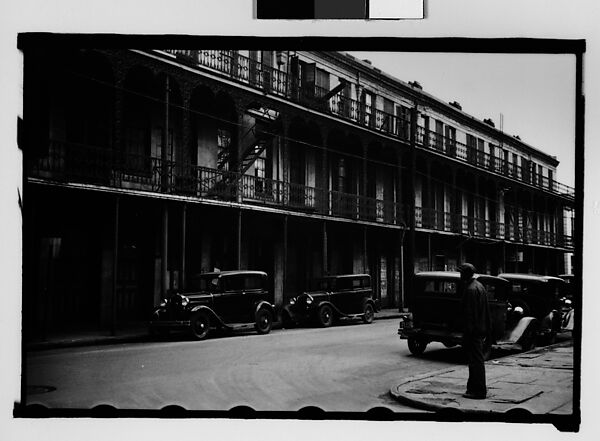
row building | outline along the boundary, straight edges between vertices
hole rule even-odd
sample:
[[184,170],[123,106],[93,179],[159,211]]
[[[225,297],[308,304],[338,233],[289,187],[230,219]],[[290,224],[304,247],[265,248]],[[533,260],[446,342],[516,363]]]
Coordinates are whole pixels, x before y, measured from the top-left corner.
[[468,259],[483,273],[526,272],[554,275],[567,272],[566,257],[573,253],[574,189],[556,181],[557,159],[498,129],[492,120],[480,120],[464,112],[458,102],[447,103],[425,92],[417,81],[403,82],[346,53],[314,51],[61,49],[49,51],[25,50],[24,109],[25,236],[24,314],[29,338],[39,338],[54,332],[82,329],[117,332],[119,328],[148,319],[150,309],[173,290],[184,288],[191,275],[216,269],[266,270],[276,306],[308,288],[314,279],[326,274],[369,273],[382,308],[403,308],[410,305],[411,274],[423,270],[451,270]]

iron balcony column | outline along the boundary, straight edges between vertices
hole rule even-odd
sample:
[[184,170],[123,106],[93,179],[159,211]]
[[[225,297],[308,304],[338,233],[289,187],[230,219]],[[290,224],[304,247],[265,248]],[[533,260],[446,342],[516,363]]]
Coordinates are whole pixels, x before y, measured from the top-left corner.
[[[410,131],[410,167],[409,171],[410,175],[409,201],[409,236],[407,254],[407,265],[409,269],[405,283],[405,292],[412,294],[415,256],[415,217],[416,213],[415,206],[415,199],[416,159],[416,137],[418,110],[418,104],[415,100],[414,106],[411,110]],[[411,299],[407,299],[407,304],[411,304]]]
[[242,213],[241,209],[238,209],[237,224],[237,234],[236,257],[236,269],[241,269],[242,255]]
[[181,262],[180,285],[181,289],[185,291],[186,285],[186,236],[187,204],[183,202],[182,209],[182,222],[181,226],[182,230],[181,237]]
[[163,140],[163,144],[161,150],[161,190],[164,192],[168,192],[169,176],[168,155],[169,131],[169,101],[170,91],[169,76],[167,75],[165,79],[165,110],[164,121]]
[[162,226],[161,249],[161,294],[163,299],[167,297],[168,287],[169,289],[168,270],[168,225],[169,221],[168,202],[164,200],[162,208]]
[[111,297],[111,311],[110,330],[112,336],[116,335],[117,317],[117,309],[118,267],[119,230],[119,218],[120,200],[120,196],[116,196],[115,201],[114,233],[113,252],[112,296]]

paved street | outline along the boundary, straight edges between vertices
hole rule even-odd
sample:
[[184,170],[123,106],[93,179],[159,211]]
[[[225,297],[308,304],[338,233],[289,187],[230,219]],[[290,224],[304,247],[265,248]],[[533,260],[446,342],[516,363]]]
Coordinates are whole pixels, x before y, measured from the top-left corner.
[[396,336],[398,320],[382,320],[369,324],[343,325],[325,329],[309,328],[278,330],[263,336],[252,333],[209,339],[205,341],[175,340],[48,350],[30,352],[27,357],[28,404],[40,403],[52,408],[89,408],[102,404],[109,404],[118,408],[141,409],[157,409],[173,404],[192,410],[227,410],[239,405],[246,405],[258,410],[270,411],[275,410],[294,411],[310,405],[329,411],[363,411],[380,406],[403,412],[418,412],[413,407],[406,407],[390,398],[389,388],[401,378],[426,373],[462,363],[461,351],[457,348],[447,349],[438,344],[431,344],[423,356],[418,358],[410,355],[405,341],[400,341]]

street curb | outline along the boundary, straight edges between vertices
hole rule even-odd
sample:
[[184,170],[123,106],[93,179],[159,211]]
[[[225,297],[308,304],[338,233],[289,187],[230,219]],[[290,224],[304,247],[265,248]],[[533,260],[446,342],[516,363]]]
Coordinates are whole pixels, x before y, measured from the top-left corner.
[[[466,407],[462,408],[428,402],[424,400],[415,399],[398,392],[399,388],[411,383],[419,381],[428,378],[436,377],[456,370],[466,368],[465,366],[455,367],[441,369],[423,374],[421,374],[406,378],[402,383],[397,384],[390,388],[390,394],[393,399],[416,408],[430,411],[441,412],[454,412],[476,414],[504,414],[517,411],[525,411],[531,413],[526,407],[521,407],[517,405],[509,408],[501,412],[490,410],[474,409]],[[529,351],[519,353],[503,358],[507,358],[528,353],[546,352],[552,348],[567,347],[573,344],[570,342],[562,342],[542,347],[535,348]]]
[[78,347],[98,345],[105,345],[125,343],[130,343],[147,341],[150,337],[149,334],[134,334],[136,335],[118,336],[108,336],[92,337],[85,339],[77,339],[41,342],[37,342],[25,344],[25,348],[27,351],[31,351],[53,349],[58,349],[74,347]]
[[400,319],[402,316],[401,312],[397,314],[393,314],[377,317],[377,315],[375,315],[374,319],[377,320],[381,320],[396,319]]
[[[99,345],[104,345],[150,341],[154,341],[147,332],[142,332],[133,334],[118,336],[97,336],[85,338],[76,338],[52,341],[45,341],[28,343],[24,345],[26,351],[30,351],[67,348],[72,347],[77,347]],[[398,319],[402,317],[401,313],[393,314],[388,314],[378,317],[376,312],[373,320],[381,320]],[[284,329],[280,321],[274,322],[272,329]]]

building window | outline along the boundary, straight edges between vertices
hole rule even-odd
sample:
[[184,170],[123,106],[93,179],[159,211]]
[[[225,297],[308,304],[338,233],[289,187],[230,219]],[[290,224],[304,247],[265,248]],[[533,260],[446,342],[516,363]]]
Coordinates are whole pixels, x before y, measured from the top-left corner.
[[301,96],[310,100],[314,99],[315,95],[317,70],[315,63],[308,63],[300,60],[299,65],[299,80],[301,87]]
[[151,169],[151,132],[149,128],[128,127],[126,130],[126,147],[127,145],[125,161],[128,173],[148,173]]
[[340,158],[338,164],[338,176],[337,191],[341,192],[345,192],[346,172],[345,160],[342,158]]
[[444,125],[442,121],[438,120],[435,120],[435,132],[434,145],[437,150],[443,150],[443,129]]
[[494,171],[498,171],[499,169],[499,163],[497,155],[497,153],[499,154],[497,148],[498,147],[491,143],[489,145],[489,166],[490,170]]
[[475,163],[476,156],[477,150],[477,138],[472,135],[468,134],[466,135],[467,145],[467,161],[471,163]]
[[219,170],[228,171],[229,169],[230,156],[231,134],[229,130],[223,129],[217,129],[217,145],[218,149],[217,154],[217,167]]
[[450,126],[446,126],[445,141],[445,145],[447,154],[453,156],[455,156],[456,152],[456,130],[455,128]]
[[330,75],[327,71],[317,68],[316,71],[316,83],[315,92],[317,97],[324,97],[330,90]]
[[486,161],[485,154],[484,144],[484,140],[478,138],[477,141],[477,164],[481,166],[484,166]]
[[254,165],[255,187],[256,193],[264,193],[266,189],[265,187],[266,167],[266,160],[265,156],[266,152],[264,152],[255,160]]
[[372,114],[374,101],[374,96],[371,92],[363,91],[363,98],[362,102],[364,110],[364,123],[366,126],[373,127],[374,121]]
[[249,51],[249,59],[245,62],[247,62],[248,78],[250,84],[260,87],[262,82],[262,74],[261,63],[262,59],[260,51]]
[[383,98],[383,111],[381,119],[381,124],[380,128],[384,131],[390,133],[395,133],[395,126],[397,122],[397,118],[394,118],[394,103],[390,100],[386,98]]
[[427,148],[431,147],[430,146],[429,121],[429,116],[422,115],[423,125],[423,146]]
[[395,134],[403,139],[408,140],[410,136],[410,113],[409,109],[400,105],[396,105],[396,121]]

